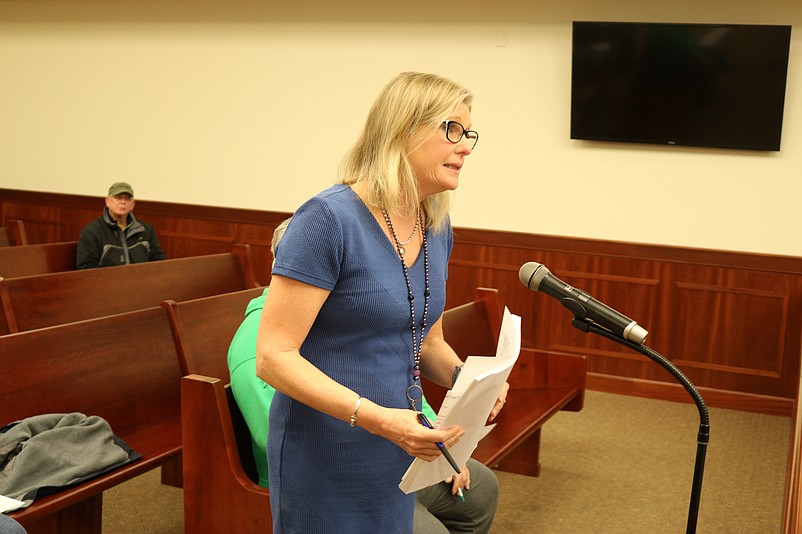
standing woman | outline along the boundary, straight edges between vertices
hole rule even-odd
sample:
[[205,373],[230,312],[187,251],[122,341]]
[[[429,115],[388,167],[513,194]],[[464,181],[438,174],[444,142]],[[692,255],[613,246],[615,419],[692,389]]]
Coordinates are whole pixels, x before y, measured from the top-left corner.
[[[420,374],[448,388],[462,362],[442,337],[441,318],[446,299],[447,265],[452,246],[448,192],[457,188],[461,168],[479,138],[471,129],[471,93],[459,84],[435,75],[409,72],[398,75],[387,84],[374,102],[363,131],[343,163],[341,182],[307,201],[296,211],[276,252],[273,275],[261,319],[257,355],[257,374],[277,390],[270,412],[268,450],[270,494],[275,533],[412,533],[414,495],[405,495],[397,486],[414,456],[431,461],[441,454],[436,442],[452,447],[465,433],[461,428],[425,429],[414,414],[420,407]],[[494,417],[503,403],[501,398],[492,411]]]

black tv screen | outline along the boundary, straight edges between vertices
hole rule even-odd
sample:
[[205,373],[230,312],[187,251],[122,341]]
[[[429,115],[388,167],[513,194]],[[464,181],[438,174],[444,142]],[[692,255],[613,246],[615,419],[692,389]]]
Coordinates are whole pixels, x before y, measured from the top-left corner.
[[605,22],[574,21],[573,26],[571,115],[571,139],[644,143],[776,151],[780,148],[791,26],[758,25]]

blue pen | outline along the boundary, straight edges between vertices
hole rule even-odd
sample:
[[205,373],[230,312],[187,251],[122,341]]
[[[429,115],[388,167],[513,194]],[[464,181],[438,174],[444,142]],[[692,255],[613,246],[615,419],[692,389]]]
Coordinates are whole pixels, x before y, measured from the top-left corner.
[[[456,472],[457,474],[461,474],[460,469],[442,442],[437,442],[437,445],[445,457]],[[418,418],[422,425],[430,429],[434,429],[432,425],[426,416],[421,412],[417,412]]]

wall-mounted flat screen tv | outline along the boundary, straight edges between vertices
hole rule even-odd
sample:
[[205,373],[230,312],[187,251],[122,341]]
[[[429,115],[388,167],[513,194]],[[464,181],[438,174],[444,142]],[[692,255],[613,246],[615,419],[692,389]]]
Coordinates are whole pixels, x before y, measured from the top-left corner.
[[767,25],[702,24],[574,21],[573,26],[571,116],[571,139],[778,151],[780,146],[791,30],[791,26]]

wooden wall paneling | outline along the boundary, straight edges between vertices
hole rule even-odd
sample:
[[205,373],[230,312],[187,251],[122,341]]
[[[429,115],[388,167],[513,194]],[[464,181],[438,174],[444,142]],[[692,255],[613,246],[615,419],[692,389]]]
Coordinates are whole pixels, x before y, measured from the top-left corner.
[[144,214],[137,211],[136,216],[154,226],[162,246],[169,257],[174,258],[218,253],[227,249],[230,250],[235,240],[236,226],[232,223],[194,218],[190,219],[173,217],[163,214]]
[[74,241],[82,227],[93,218],[97,217],[104,205],[102,198],[89,197],[56,193],[24,191],[0,189],[0,210],[4,219],[21,219],[25,224],[29,244],[38,244],[50,242]]
[[256,273],[260,284],[268,286],[270,279],[270,268],[272,261],[270,246],[274,229],[290,214],[275,212],[262,212],[229,208],[183,205],[181,210],[172,210],[173,205],[165,203],[143,201],[136,206],[135,213],[155,226],[163,246],[169,257],[183,257],[216,253],[230,249],[231,243],[247,243],[251,246]]
[[[694,402],[683,387],[675,380],[665,382],[661,381],[637,379],[588,372],[586,388],[590,390],[676,402],[689,403]],[[773,396],[759,395],[727,390],[716,389],[697,385],[697,389],[700,393],[708,406],[760,413],[768,415],[789,416],[792,412],[794,400]],[[696,386],[697,381],[692,380]]]
[[24,210],[17,206],[8,209],[4,209],[4,213],[8,213],[10,218],[18,218],[24,221],[29,244],[37,244],[77,240],[80,229],[76,224],[70,222],[74,216],[71,212],[68,219],[64,214],[65,210],[56,206],[40,206],[30,207],[26,205]]
[[[455,243],[449,270],[447,307],[472,301],[475,287],[494,287],[502,291],[509,309],[522,317],[522,345],[529,351],[587,356],[588,387],[612,391],[674,398],[678,393],[674,378],[648,358],[601,337],[582,333],[571,325],[572,314],[552,298],[527,289],[517,280],[519,267],[530,260],[544,264],[556,277],[581,289],[633,319],[650,332],[646,344],[675,363],[717,405],[748,409],[750,402],[760,410],[790,413],[790,406],[797,393],[802,327],[802,258],[552,236],[455,227]],[[155,225],[168,256],[175,257],[227,251],[234,242],[250,243],[260,284],[268,284],[272,256],[269,249],[274,227],[291,214],[138,200],[135,212],[137,216]],[[0,215],[25,221],[30,243],[74,240],[82,227],[100,214],[104,198],[0,189]]]
[[[170,258],[175,258],[229,252],[233,243],[246,243],[251,245],[257,274],[260,284],[269,284],[272,259],[270,245],[275,227],[291,214],[282,212],[272,212],[179,204],[142,200],[138,200],[134,212],[137,217],[155,226],[162,247]],[[0,190],[0,212],[3,218],[18,218],[25,222],[30,244],[76,240],[81,229],[88,223],[101,215],[104,205],[104,198],[76,195],[10,190]]]
[[[550,297],[526,290],[517,279],[517,268],[527,261],[539,261],[564,281],[582,289],[635,320],[651,333],[646,344],[675,363],[695,384],[714,392],[727,390],[749,394],[756,404],[772,411],[788,409],[787,400],[795,395],[789,378],[799,366],[799,356],[787,348],[798,347],[800,304],[802,294],[799,290],[802,261],[766,256],[767,264],[759,266],[751,254],[744,262],[740,254],[691,251],[689,261],[684,261],[682,249],[670,260],[630,256],[633,247],[626,247],[625,255],[618,256],[601,243],[598,254],[566,247],[556,251],[553,239],[546,239],[549,248],[523,246],[522,239],[489,232],[483,241],[476,230],[458,231],[448,287],[457,286],[461,294],[474,284],[489,284],[505,292],[510,309],[523,317],[523,346],[544,351],[586,355],[589,374],[596,377],[609,377],[661,383],[673,397],[675,379],[658,365],[642,355],[600,337],[579,332],[571,324],[572,314]],[[733,405],[745,406],[744,397],[735,395]],[[722,395],[712,393],[718,401]]]
[[796,395],[791,378],[800,360],[789,349],[798,344],[799,323],[788,320],[793,315],[799,316],[799,305],[798,276],[734,268],[675,265],[671,276],[672,296],[671,322],[674,328],[670,352],[674,361],[691,379],[713,388],[792,398]]
[[511,310],[522,316],[522,342],[524,346],[544,351],[588,356],[588,370],[606,373],[622,365],[626,366],[628,376],[651,377],[650,366],[643,357],[606,339],[584,333],[571,326],[572,314],[551,297],[525,288],[518,279],[518,268],[528,261],[537,261],[545,266],[558,278],[590,293],[596,298],[635,319],[646,328],[650,329],[649,323],[656,317],[660,290],[658,265],[624,258],[592,258],[573,253],[553,251],[526,251],[509,256],[513,265],[497,263],[479,265],[467,258],[482,255],[478,250],[489,245],[457,243],[452,261],[452,269],[460,280],[459,284],[488,283],[504,291]]
[[[559,279],[590,294],[595,298],[636,321],[650,332],[650,339],[646,339],[651,345],[653,340],[660,341],[660,336],[651,325],[656,322],[659,297],[659,264],[646,265],[642,262],[625,259],[602,261],[584,261],[573,254],[560,257],[553,253],[556,266],[552,271]],[[582,332],[572,325],[573,314],[551,298],[544,295],[537,296],[550,300],[548,311],[553,315],[553,327],[540,329],[543,349],[588,355],[588,367],[590,371],[604,372],[611,365],[625,365],[640,377],[645,372],[641,366],[631,364],[642,361],[642,357],[633,355],[632,351],[609,340]],[[653,272],[647,272],[648,266]],[[563,262],[566,267],[559,267]]]

